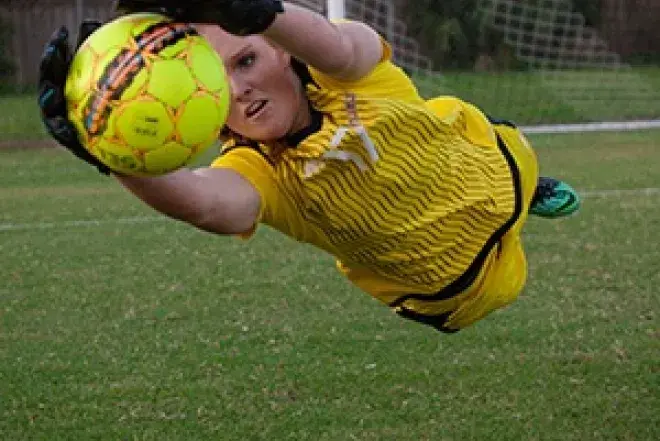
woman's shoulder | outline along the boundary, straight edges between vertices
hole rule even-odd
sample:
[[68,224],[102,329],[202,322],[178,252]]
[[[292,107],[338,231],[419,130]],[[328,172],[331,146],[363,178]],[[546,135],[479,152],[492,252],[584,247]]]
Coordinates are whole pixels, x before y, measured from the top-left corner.
[[413,99],[421,99],[417,89],[409,75],[401,68],[395,64],[388,58],[378,63],[368,74],[357,80],[344,80],[331,77],[311,67],[307,67],[311,84],[322,91],[333,92],[341,94],[350,93],[362,96],[408,100]]

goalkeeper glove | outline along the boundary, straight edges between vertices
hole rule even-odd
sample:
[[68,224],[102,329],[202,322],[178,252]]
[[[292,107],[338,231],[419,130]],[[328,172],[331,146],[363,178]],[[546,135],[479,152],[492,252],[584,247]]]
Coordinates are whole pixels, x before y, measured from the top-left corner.
[[[65,26],[55,32],[46,46],[40,62],[38,87],[39,91],[38,103],[41,113],[42,120],[50,135],[59,143],[79,158],[94,166],[103,174],[109,174],[110,169],[93,156],[79,141],[75,126],[67,119],[67,108],[64,90],[70,65],[74,54],[68,41],[69,33]],[[97,21],[84,21],[80,26],[76,50],[89,35],[102,25]]]
[[121,13],[148,12],[156,12],[170,17],[175,20],[190,23],[208,23],[217,24],[227,32],[236,35],[243,36],[261,33],[267,29],[274,21],[279,13],[284,12],[281,0],[116,0],[115,7]]

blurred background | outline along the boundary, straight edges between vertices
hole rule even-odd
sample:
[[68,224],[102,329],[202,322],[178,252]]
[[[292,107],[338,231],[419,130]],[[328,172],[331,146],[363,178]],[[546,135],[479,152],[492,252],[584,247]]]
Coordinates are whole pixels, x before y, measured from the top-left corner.
[[[371,24],[394,46],[394,60],[412,74],[424,96],[454,94],[476,103],[492,115],[529,125],[560,123],[654,120],[660,117],[660,0],[309,0],[297,1],[322,13],[365,21]],[[108,0],[0,0],[0,93],[7,95],[34,90],[39,58],[44,44],[53,30],[62,25],[69,27],[75,35],[76,25],[84,18],[108,19],[113,14]],[[0,122],[4,135],[17,129]]]

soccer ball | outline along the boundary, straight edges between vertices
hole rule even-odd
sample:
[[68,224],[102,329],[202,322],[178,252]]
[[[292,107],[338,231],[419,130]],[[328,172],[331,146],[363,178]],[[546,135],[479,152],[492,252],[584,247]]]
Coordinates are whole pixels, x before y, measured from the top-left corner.
[[76,127],[81,143],[100,161],[116,172],[136,176],[152,176],[161,175],[188,165],[209,147],[215,145],[228,113],[230,90],[222,61],[212,47],[189,24],[177,23],[161,15],[148,13],[139,13],[121,17],[104,25],[87,38],[74,55],[67,79],[65,93],[69,118]]

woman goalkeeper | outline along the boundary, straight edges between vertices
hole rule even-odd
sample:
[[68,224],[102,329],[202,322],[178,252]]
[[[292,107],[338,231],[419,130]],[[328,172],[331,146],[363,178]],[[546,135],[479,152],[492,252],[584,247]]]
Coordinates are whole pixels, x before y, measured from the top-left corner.
[[[224,152],[207,168],[177,171],[160,177],[143,178],[115,175],[126,188],[159,212],[214,233],[250,237],[258,224],[265,224],[300,241],[314,245],[337,257],[337,268],[355,284],[402,316],[426,324],[447,333],[467,327],[492,311],[513,301],[523,289],[527,267],[520,236],[529,212],[546,218],[572,214],[579,206],[578,195],[567,185],[551,178],[539,178],[536,157],[522,133],[512,124],[489,119],[478,108],[451,96],[424,101],[407,75],[391,62],[391,48],[374,30],[362,23],[346,21],[334,24],[306,8],[274,0],[141,0],[119,0],[118,9],[125,12],[158,11],[181,21],[199,23],[198,30],[212,43],[224,61],[232,90],[231,108],[224,133]],[[82,148],[64,111],[63,86],[71,56],[65,28],[55,34],[42,59],[40,104],[46,126],[59,142],[106,174],[111,172]],[[87,22],[81,29],[82,38],[99,25]]]

